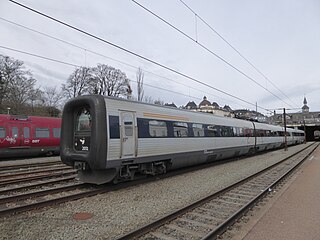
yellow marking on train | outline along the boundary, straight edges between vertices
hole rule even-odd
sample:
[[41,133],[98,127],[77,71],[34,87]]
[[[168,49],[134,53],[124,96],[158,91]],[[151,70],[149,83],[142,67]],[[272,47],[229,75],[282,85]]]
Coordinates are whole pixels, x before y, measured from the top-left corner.
[[143,113],[143,116],[146,117],[158,118],[163,119],[179,120],[184,121],[189,121],[189,118],[185,117],[176,116],[172,116],[163,114],[145,113]]

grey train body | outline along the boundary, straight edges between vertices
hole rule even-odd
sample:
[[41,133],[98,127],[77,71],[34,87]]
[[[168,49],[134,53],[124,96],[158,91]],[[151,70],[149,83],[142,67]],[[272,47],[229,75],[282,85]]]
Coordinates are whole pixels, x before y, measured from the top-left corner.
[[[209,114],[156,105],[97,95],[90,95],[74,98],[65,105],[63,112],[60,150],[62,162],[79,169],[79,178],[84,182],[98,184],[114,181],[132,180],[136,174],[147,174],[154,175],[164,173],[169,170],[176,169],[184,167],[257,152],[282,147],[285,141],[285,133],[283,127],[230,118],[222,117]],[[287,141],[289,145],[302,143],[304,139],[304,132],[300,130],[287,129]]]

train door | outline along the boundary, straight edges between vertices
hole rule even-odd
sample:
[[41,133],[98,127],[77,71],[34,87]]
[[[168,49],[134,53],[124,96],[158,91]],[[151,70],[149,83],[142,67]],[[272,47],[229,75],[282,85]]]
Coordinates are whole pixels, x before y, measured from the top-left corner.
[[136,126],[135,112],[124,111],[120,111],[120,120],[121,118],[120,126],[121,132],[120,130],[121,136],[121,158],[134,157],[136,154],[136,133],[135,125]]
[[19,125],[17,124],[13,124],[9,123],[7,126],[7,130],[8,130],[6,138],[6,141],[9,148],[14,147],[19,147],[20,145],[20,136]]
[[9,129],[7,140],[8,141],[10,142],[10,147],[30,147],[31,142],[30,129],[30,124],[26,123],[18,123],[16,124],[8,124],[8,131]]
[[20,123],[20,146],[25,147],[30,147],[31,145],[31,127],[29,123]]

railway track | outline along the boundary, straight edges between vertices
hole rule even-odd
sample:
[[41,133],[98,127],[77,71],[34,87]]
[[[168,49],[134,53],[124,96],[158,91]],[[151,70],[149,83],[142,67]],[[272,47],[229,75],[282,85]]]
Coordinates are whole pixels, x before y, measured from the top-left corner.
[[35,173],[35,174],[31,172],[27,174],[24,175],[12,176],[5,178],[1,178],[0,176],[0,188],[8,186],[8,184],[17,184],[29,182],[35,180],[39,180],[55,178],[63,176],[72,175],[76,176],[76,170],[72,169],[68,168],[70,169],[60,169],[53,171],[47,171]]
[[[192,168],[188,170],[182,170],[168,173],[162,176],[157,176],[148,178],[144,178],[133,181],[120,183],[116,185],[110,185],[94,186],[76,181],[76,176],[75,172],[71,172],[69,176],[63,173],[55,175],[51,174],[45,177],[41,176],[31,176],[29,180],[33,181],[26,183],[20,179],[12,182],[13,187],[8,186],[0,181],[0,207],[0,217],[6,216],[32,210],[59,204],[99,194],[126,188],[152,181],[161,178],[167,178],[190,171],[198,169],[198,168]],[[1,185],[6,187],[1,189]]]
[[14,170],[22,169],[26,169],[34,167],[46,166],[55,165],[61,165],[61,161],[59,160],[60,161],[44,162],[32,163],[24,164],[20,164],[8,165],[0,166],[0,173],[1,173],[5,171]]
[[0,217],[40,208],[49,206],[69,201],[78,199],[86,196],[90,196],[95,195],[98,189],[92,189],[85,184],[78,182],[72,182],[67,184],[65,183],[59,186],[52,186],[47,189],[36,190],[36,191],[11,195],[4,197],[0,198]]
[[314,144],[302,150],[291,156],[253,175],[218,192],[200,200],[182,209],[180,209],[164,217],[120,237],[118,240],[129,239],[155,239],[159,240],[164,239],[168,240],[179,239],[215,239],[229,228],[233,223],[239,219],[263,197],[280,182],[293,172],[303,161],[309,157],[320,144]]
[[4,216],[10,214],[33,209],[38,207],[45,206],[44,201],[48,206],[50,198],[54,198],[54,195],[60,195],[65,197],[78,191],[80,192],[86,185],[76,180],[76,170],[66,166],[60,162],[45,162],[47,163],[22,164],[0,167],[0,216]]
[[[133,186],[145,183],[146,179],[128,182],[116,185],[105,185],[99,186],[81,183],[70,177],[68,180],[72,181],[69,184],[63,183],[58,187],[50,186],[50,188],[44,190],[40,190],[36,188],[36,191],[18,194],[17,195],[16,191],[24,190],[24,187],[19,187],[0,191],[0,197],[4,192],[7,196],[0,198],[0,217],[2,217],[27,211],[42,208],[59,204],[83,198],[92,196]],[[52,183],[46,182],[39,183],[35,183],[33,187],[43,186],[43,184],[49,185]],[[50,180],[53,182],[59,180]],[[12,193],[13,195],[9,194]]]

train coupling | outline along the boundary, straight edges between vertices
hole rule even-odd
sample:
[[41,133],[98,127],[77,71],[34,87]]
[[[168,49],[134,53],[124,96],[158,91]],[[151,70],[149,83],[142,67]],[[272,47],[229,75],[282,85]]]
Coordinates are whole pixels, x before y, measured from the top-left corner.
[[76,161],[74,163],[74,168],[78,170],[84,170],[82,171],[88,170],[88,166],[86,162],[82,162]]

